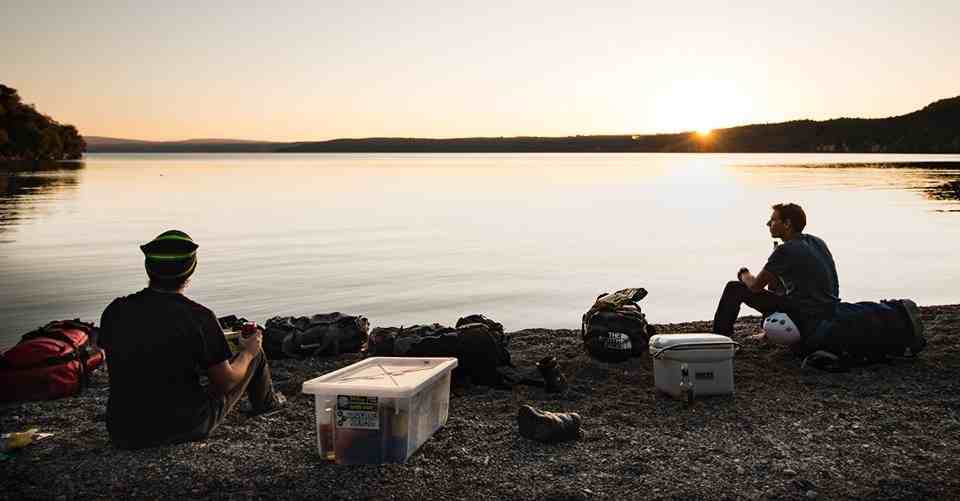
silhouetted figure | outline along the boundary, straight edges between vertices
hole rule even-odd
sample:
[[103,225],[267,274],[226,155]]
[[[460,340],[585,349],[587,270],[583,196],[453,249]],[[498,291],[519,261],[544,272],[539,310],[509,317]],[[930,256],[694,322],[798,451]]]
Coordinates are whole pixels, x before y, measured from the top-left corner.
[[[102,314],[99,340],[107,355],[110,389],[107,411],[107,427],[113,443],[119,448],[137,448],[202,439],[215,429],[246,392],[255,414],[279,409],[285,402],[283,396],[274,392],[267,360],[261,348],[261,332],[257,330],[241,340],[243,349],[233,356],[213,311],[185,297],[182,293],[197,265],[197,244],[184,232],[171,229],[141,247],[149,280],[149,287],[131,295],[114,300]],[[209,385],[202,385],[199,378],[204,372],[209,379]]]
[[[840,300],[838,280],[835,263],[826,243],[820,238],[802,232],[806,225],[806,214],[798,204],[774,204],[772,214],[767,224],[772,237],[781,239],[783,243],[776,246],[760,273],[754,276],[745,268],[741,268],[737,275],[738,280],[727,283],[721,296],[713,322],[713,333],[730,336],[741,305],[746,304],[766,316],[774,312],[786,313],[802,330],[813,321],[831,318]],[[777,291],[765,290],[769,287]]]

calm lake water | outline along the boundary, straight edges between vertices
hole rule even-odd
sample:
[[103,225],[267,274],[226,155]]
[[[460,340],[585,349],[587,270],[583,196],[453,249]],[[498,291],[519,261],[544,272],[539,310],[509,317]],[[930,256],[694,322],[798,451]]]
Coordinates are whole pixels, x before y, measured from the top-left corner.
[[425,154],[148,154],[90,154],[83,163],[47,170],[0,169],[0,347],[14,343],[20,334],[53,319],[77,317],[98,322],[101,311],[114,297],[137,291],[146,284],[139,245],[168,228],[184,229],[200,244],[199,267],[186,294],[210,307],[219,315],[236,314],[261,322],[272,316],[338,311],[368,316],[373,327],[456,321],[461,314],[483,313],[503,323],[508,330],[532,327],[575,328],[597,294],[627,287],[643,286],[651,293],[641,304],[652,323],[711,319],[721,287],[743,265],[759,271],[773,245],[764,225],[773,202],[796,201],[808,211],[808,232],[826,239],[836,259],[844,301],[912,297],[922,304],[960,303],[958,253],[960,246],[960,201],[934,199],[929,189],[960,178],[960,155]]

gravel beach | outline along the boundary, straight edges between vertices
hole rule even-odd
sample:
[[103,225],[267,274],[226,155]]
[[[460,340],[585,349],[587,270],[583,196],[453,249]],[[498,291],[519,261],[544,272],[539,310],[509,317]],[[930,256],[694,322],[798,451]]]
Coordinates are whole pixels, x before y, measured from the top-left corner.
[[[24,448],[0,463],[3,499],[143,498],[492,499],[955,499],[960,498],[960,382],[960,305],[922,307],[929,345],[919,357],[832,374],[800,366],[801,361],[785,349],[745,338],[759,329],[759,317],[743,317],[737,322],[735,338],[744,345],[734,359],[735,397],[705,397],[688,406],[655,392],[651,357],[646,355],[622,364],[603,364],[584,355],[577,330],[529,329],[511,333],[510,350],[517,367],[532,367],[541,356],[556,355],[571,387],[557,396],[526,385],[503,391],[484,387],[453,388],[449,421],[405,463],[375,466],[340,466],[322,462],[316,451],[313,396],[300,393],[302,382],[361,359],[359,354],[301,361],[271,361],[276,386],[287,395],[291,406],[277,415],[250,418],[236,412],[207,441],[135,451],[114,450],[105,429],[107,377],[101,370],[81,397],[0,406],[0,428],[5,432],[36,428],[54,435]],[[519,437],[516,422],[517,407],[526,403],[546,410],[579,412],[583,417],[585,436],[574,442],[548,446]],[[657,325],[658,333],[709,332],[708,321]]]

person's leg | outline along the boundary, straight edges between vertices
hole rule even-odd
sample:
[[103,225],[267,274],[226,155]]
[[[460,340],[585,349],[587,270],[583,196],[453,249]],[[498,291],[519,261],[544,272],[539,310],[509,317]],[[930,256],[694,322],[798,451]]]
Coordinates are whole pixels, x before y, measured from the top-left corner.
[[250,402],[254,413],[262,413],[277,408],[283,403],[280,397],[274,390],[267,357],[261,349],[255,361],[259,362],[255,366],[251,363],[251,374],[246,387],[246,393]]
[[733,327],[739,314],[741,304],[746,304],[764,315],[777,311],[787,309],[787,301],[785,296],[781,296],[765,290],[760,292],[753,292],[742,281],[730,281],[726,285],[719,301],[713,323],[713,333],[729,336],[733,335]]
[[224,395],[212,402],[212,413],[207,432],[211,432],[222,423],[226,416],[236,405],[244,394],[248,394],[254,413],[261,413],[281,405],[279,400],[273,389],[268,363],[264,353],[261,349],[251,362],[242,381]]

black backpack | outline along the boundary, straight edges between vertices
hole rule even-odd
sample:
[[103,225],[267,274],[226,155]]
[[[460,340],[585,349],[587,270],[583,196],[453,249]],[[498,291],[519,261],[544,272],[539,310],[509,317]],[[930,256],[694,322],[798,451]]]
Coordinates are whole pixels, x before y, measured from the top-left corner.
[[499,387],[507,384],[498,368],[506,366],[512,366],[507,346],[509,339],[503,332],[502,325],[481,315],[470,315],[459,319],[455,328],[437,324],[396,327],[375,328],[371,331],[366,350],[367,356],[446,357],[457,357],[459,366],[454,370],[454,377],[459,383],[468,380],[473,384]]
[[646,351],[649,339],[655,333],[653,326],[649,325],[644,314],[637,303],[648,295],[644,288],[632,288],[618,291],[612,294],[606,293],[599,295],[594,304],[582,317],[581,336],[586,350],[591,357],[604,362],[622,362],[631,357],[639,356]]
[[274,317],[267,320],[263,336],[263,349],[270,359],[275,359],[292,357],[299,358],[310,356],[334,356],[343,353],[359,352],[367,341],[368,337],[369,322],[363,316],[354,316],[336,312],[324,314],[317,314],[310,317]]

